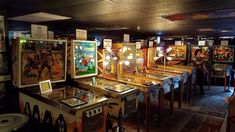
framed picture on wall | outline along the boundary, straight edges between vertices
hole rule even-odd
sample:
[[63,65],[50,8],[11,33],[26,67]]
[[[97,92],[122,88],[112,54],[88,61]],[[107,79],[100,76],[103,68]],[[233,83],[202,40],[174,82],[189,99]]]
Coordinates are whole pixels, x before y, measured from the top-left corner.
[[4,24],[5,26],[4,20],[4,16],[1,16],[0,14],[0,52],[2,52],[6,51],[5,46],[5,29],[4,26],[5,28]]
[[97,45],[95,41],[89,41],[77,40],[73,40],[72,42],[71,53],[72,51],[71,58],[72,56],[71,63],[71,77],[74,78],[79,78],[92,76],[97,75],[97,48],[96,44]]

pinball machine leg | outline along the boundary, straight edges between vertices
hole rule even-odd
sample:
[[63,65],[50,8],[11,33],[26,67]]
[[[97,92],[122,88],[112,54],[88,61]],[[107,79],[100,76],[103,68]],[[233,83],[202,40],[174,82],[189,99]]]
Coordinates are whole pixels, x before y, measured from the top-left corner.
[[170,89],[170,95],[171,93],[170,102],[170,114],[173,114],[174,108],[174,88],[173,84],[171,84]]
[[140,116],[139,109],[138,106],[136,111],[137,117],[137,132],[140,132]]
[[189,89],[188,91],[189,91],[188,99],[188,103],[190,103],[192,98],[191,95],[192,97],[192,75],[189,76],[188,84],[189,86],[188,85]]
[[224,78],[224,93],[226,90],[227,85],[226,87],[227,80],[227,77],[225,75]]
[[158,104],[159,106],[158,110],[159,108],[159,112],[158,115],[159,113],[158,119],[159,117],[158,122],[159,120],[158,125],[161,126],[162,116],[162,112],[164,108],[164,91],[165,90],[161,89],[159,91],[159,97],[158,95],[159,100]]
[[183,88],[182,81],[180,81],[179,85],[180,83],[179,88],[179,97],[178,104],[178,108],[181,109],[183,98]]
[[146,102],[146,113],[145,114],[146,118],[145,116],[146,122],[146,132],[149,132],[149,121],[150,123],[149,114],[150,101],[150,97],[148,92],[146,99],[147,99]]

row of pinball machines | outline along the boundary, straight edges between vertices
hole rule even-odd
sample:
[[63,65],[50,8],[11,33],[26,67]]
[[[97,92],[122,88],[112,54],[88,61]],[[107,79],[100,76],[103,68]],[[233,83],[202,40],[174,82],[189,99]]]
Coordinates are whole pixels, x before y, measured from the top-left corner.
[[[192,61],[195,60],[195,52],[198,48],[202,50],[202,55],[204,59],[206,67],[208,72],[206,78],[205,78],[208,82],[210,87],[211,82],[211,78],[214,78],[214,83],[217,83],[215,78],[221,78],[225,80],[224,84],[226,84],[226,80],[231,81],[231,77],[232,71],[231,73],[231,68],[234,62],[234,46],[232,45],[220,45],[206,46],[190,45],[192,46],[186,45],[169,45],[168,49],[172,49],[168,52],[167,51],[165,65],[171,66],[180,65],[188,65],[192,64]],[[152,56],[157,57],[155,56],[159,57],[154,59],[151,61],[157,62],[155,63],[164,65],[164,57],[161,57],[165,48],[166,47],[159,47],[155,48],[152,48],[152,52],[148,53],[151,59]],[[226,85],[225,88],[226,90]]]
[[[12,59],[13,83],[15,87],[19,88],[19,102],[21,112],[26,114],[34,121],[43,125],[38,131],[48,130],[46,131],[75,132],[81,131],[86,132],[92,132],[90,131],[102,132],[107,130],[107,118],[109,114],[115,117],[125,117],[132,113],[137,111],[138,103],[137,97],[138,90],[135,86],[129,85],[125,83],[114,81],[113,82],[102,78],[98,78],[97,73],[97,47],[95,41],[83,41],[75,40],[69,43],[65,40],[32,39],[18,38],[12,46]],[[48,81],[49,79],[52,84],[51,86]],[[68,72],[70,76],[65,76]],[[73,78],[70,80],[67,78]],[[121,123],[119,123],[120,128]]]
[[[81,131],[85,132],[96,131],[105,131],[114,126],[108,122],[110,116],[118,119],[118,130],[123,132],[122,123],[122,119],[129,118],[131,114],[136,113],[138,122],[142,117],[148,132],[150,125],[157,117],[160,124],[164,118],[161,113],[164,109],[165,95],[170,95],[169,106],[170,113],[174,112],[175,92],[178,89],[178,106],[180,109],[184,98],[190,103],[192,87],[196,78],[195,67],[187,66],[170,65],[170,61],[167,61],[168,58],[180,58],[178,59],[170,59],[176,64],[186,58],[183,53],[185,51],[182,47],[177,51],[175,47],[165,50],[157,47],[142,49],[136,49],[136,43],[113,43],[112,46],[104,49],[97,49],[96,41],[76,40],[69,41],[63,40],[33,39],[18,38],[12,47],[12,59],[13,83],[19,90],[19,98],[21,111],[49,128],[64,131]],[[53,86],[52,90],[46,90],[46,92],[42,92],[43,88],[39,84],[46,80],[50,80]],[[158,60],[162,59],[164,63],[160,66]],[[139,130],[139,125],[137,125],[137,130]],[[162,53],[162,56],[157,56]]]
[[[178,88],[180,89],[179,107],[181,107],[184,79],[182,72],[178,73],[167,73],[160,70],[155,70],[151,71],[150,67],[143,66],[148,59],[142,56],[147,56],[142,53],[141,58],[138,54],[135,43],[114,43],[112,48],[100,49],[97,51],[96,41],[86,41],[74,40],[68,43],[64,40],[51,40],[18,38],[13,46],[12,66],[13,74],[13,84],[20,89],[19,98],[21,111],[48,127],[47,129],[59,129],[62,131],[82,131],[86,132],[95,131],[104,131],[106,129],[108,115],[119,118],[118,126],[120,131],[124,130],[121,125],[121,120],[128,117],[132,113],[142,113],[146,127],[147,132],[153,117],[159,117],[159,125],[163,118],[161,113],[164,107],[164,94],[170,94],[170,114],[174,109],[174,90]],[[45,80],[50,80],[53,84],[53,89],[46,92],[41,92],[43,88],[39,89],[38,84]],[[137,55],[140,59],[135,59]],[[66,77],[67,71],[69,76]]]
[[[136,46],[135,43],[113,43],[112,48],[100,49],[99,48],[98,55],[99,76],[107,79],[125,83],[139,87],[140,91],[144,98],[139,100],[140,104],[140,108],[142,105],[144,109],[139,111],[145,113],[146,127],[147,131],[149,130],[149,126],[153,119],[150,117],[155,117],[156,114],[159,118],[159,124],[162,119],[161,113],[164,108],[164,98],[166,94],[170,94],[170,104],[169,109],[172,114],[174,110],[174,93],[175,89],[179,89],[179,108],[181,107],[183,96],[183,84],[187,78],[183,79],[183,74],[176,73],[164,72],[157,70],[153,70],[147,67],[148,58],[148,49],[144,49],[136,50]],[[156,109],[149,109],[153,107]],[[149,57],[152,59],[155,57]]]

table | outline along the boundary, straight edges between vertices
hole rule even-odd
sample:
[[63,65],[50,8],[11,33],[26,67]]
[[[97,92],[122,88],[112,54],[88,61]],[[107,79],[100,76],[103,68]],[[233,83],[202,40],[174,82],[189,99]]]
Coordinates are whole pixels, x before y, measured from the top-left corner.
[[28,121],[28,116],[27,116],[23,114],[13,113],[9,113],[11,114],[1,114],[0,117],[0,128],[1,132],[7,132],[16,131],[21,128],[25,126]]

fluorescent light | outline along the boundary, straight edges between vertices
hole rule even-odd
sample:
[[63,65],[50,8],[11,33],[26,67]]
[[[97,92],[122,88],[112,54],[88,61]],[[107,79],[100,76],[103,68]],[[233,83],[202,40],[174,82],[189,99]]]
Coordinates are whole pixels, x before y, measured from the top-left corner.
[[209,28],[206,28],[202,29],[198,29],[198,31],[203,32],[210,32],[215,30],[210,28]]
[[19,21],[30,22],[34,23],[41,22],[51,21],[64,20],[73,19],[70,17],[62,16],[60,15],[52,14],[44,12],[37,12],[39,13],[35,13],[19,16],[9,18],[9,20],[14,20]]

